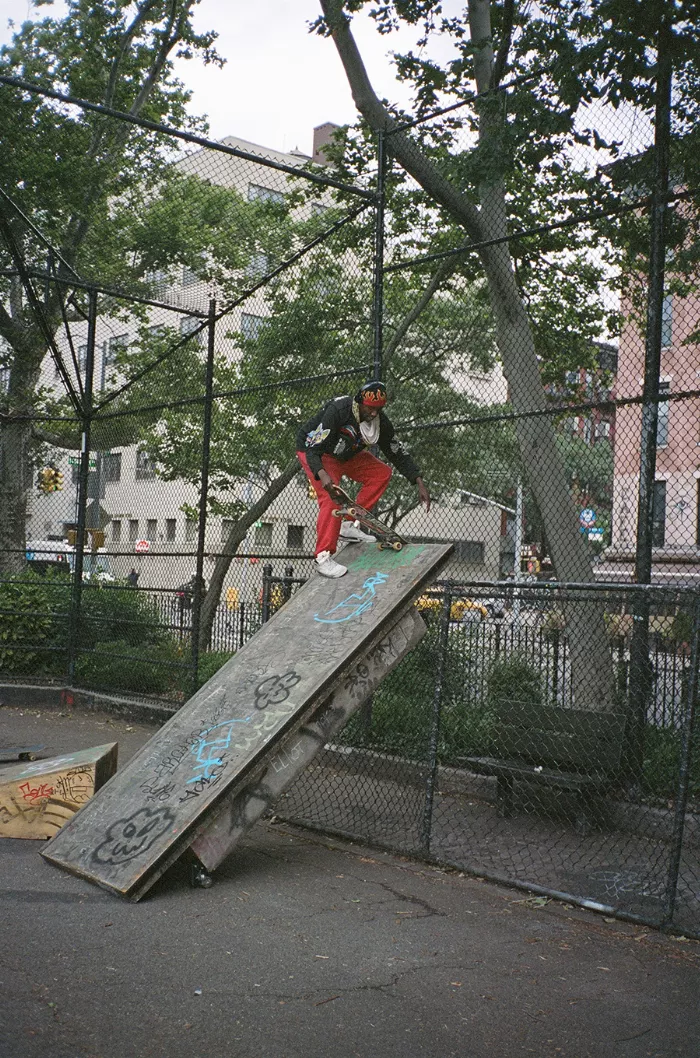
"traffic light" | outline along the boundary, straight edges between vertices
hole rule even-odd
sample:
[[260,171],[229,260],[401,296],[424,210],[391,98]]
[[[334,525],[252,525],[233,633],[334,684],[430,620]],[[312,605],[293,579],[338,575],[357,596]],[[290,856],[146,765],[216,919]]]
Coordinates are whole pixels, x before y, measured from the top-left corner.
[[45,467],[38,472],[37,479],[37,490],[46,494],[54,491],[53,484],[53,468],[49,467]]
[[56,467],[52,465],[43,468],[38,472],[37,479],[37,489],[46,494],[53,492],[62,490],[64,486],[64,474]]

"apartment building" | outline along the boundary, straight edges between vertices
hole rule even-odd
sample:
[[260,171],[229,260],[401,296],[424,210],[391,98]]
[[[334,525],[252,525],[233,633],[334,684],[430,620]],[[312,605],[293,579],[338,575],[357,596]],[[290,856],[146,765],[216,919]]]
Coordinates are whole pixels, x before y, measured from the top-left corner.
[[[653,501],[653,581],[673,585],[698,584],[700,580],[700,400],[696,397],[675,401],[661,399],[658,410],[656,476]],[[601,574],[629,579],[633,574],[636,544],[641,422],[641,405],[618,407],[615,432],[612,546],[606,551]],[[665,297],[662,321],[662,345],[660,395],[697,391],[700,378],[700,344],[696,338],[700,299],[695,295],[682,296],[670,293]],[[642,394],[644,373],[644,337],[631,317],[630,306],[626,305],[623,310],[627,319],[620,342],[616,398],[638,397]]]

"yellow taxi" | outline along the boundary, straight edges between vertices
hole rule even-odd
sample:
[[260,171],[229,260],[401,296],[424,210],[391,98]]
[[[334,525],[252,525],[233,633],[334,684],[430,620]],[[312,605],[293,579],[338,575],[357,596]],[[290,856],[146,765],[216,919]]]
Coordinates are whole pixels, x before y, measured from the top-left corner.
[[[454,622],[469,620],[482,620],[489,617],[489,610],[480,602],[466,598],[454,598],[451,604],[450,611],[450,620]],[[441,611],[443,592],[439,589],[430,589],[415,602],[416,609],[420,612],[437,614]]]

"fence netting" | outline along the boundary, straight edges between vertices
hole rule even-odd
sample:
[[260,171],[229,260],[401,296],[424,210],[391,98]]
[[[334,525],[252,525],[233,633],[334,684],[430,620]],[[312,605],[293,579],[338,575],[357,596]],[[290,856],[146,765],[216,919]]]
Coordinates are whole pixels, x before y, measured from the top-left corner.
[[[0,679],[52,683],[180,704],[242,646],[313,572],[317,502],[295,455],[296,430],[326,402],[381,374],[388,387],[390,418],[418,464],[434,501],[427,513],[412,484],[395,472],[376,513],[406,540],[455,543],[442,579],[415,602],[428,627],[424,638],[285,796],[278,815],[474,872],[697,934],[700,930],[699,797],[697,704],[700,556],[700,413],[695,184],[676,136],[664,206],[667,215],[663,296],[650,307],[649,244],[656,214],[654,128],[625,109],[593,108],[575,135],[543,130],[548,146],[514,138],[512,163],[486,199],[487,238],[476,240],[409,172],[412,150],[464,195],[484,193],[473,117],[457,110],[375,137],[363,126],[336,137],[323,162],[229,140],[198,144],[55,101],[55,110],[113,146],[128,141],[131,165],[103,179],[109,152],[89,158],[75,180],[85,200],[29,210],[32,173],[2,195],[0,416],[4,515],[0,532]],[[533,86],[521,85],[499,97],[513,128]],[[90,219],[78,253],[66,255],[67,226],[75,216]],[[650,342],[656,327],[661,359],[650,375]]]

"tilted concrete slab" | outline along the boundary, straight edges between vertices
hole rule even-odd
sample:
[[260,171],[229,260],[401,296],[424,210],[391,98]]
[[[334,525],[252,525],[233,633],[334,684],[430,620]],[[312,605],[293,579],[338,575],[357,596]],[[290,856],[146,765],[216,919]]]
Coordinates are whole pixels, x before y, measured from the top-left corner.
[[298,777],[304,769],[329,740],[342,729],[350,718],[375,691],[381,682],[420,640],[426,632],[426,625],[418,613],[409,612],[357,661],[346,674],[342,682],[306,723],[283,739],[272,759],[267,762],[246,788],[227,797],[207,822],[205,829],[196,836],[190,847],[207,870],[214,870],[230,855],[246,832]]
[[118,746],[116,742],[47,759],[3,767],[0,771],[0,837],[31,839],[50,839],[106,782],[116,772]]
[[452,553],[453,545],[415,544],[396,552],[353,544],[342,553],[349,573],[336,581],[314,576],[228,663],[177,712],[130,761],[41,851],[47,860],[116,893],[137,901],[203,830],[218,804],[245,789],[277,752],[279,746],[314,715],[355,664],[409,610],[415,597],[431,582]]

